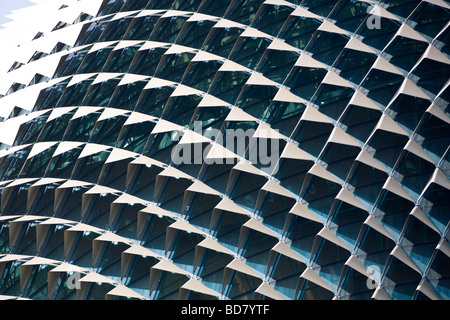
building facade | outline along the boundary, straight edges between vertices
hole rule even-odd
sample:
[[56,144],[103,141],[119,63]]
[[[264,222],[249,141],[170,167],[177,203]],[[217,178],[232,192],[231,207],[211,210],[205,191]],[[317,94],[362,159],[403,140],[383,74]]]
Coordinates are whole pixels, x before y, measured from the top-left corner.
[[70,0],[38,1],[37,5],[17,11],[0,36],[2,42],[0,92],[0,299],[70,300],[125,299],[178,300],[191,299],[362,300],[375,299],[413,300],[450,298],[450,248],[449,244],[450,192],[450,47],[450,4],[443,0],[340,0]]

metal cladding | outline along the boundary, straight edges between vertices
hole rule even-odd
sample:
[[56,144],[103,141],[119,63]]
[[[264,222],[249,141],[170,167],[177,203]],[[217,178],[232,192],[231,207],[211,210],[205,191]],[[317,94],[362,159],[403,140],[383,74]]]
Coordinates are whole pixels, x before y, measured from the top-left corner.
[[[450,299],[450,248],[448,240],[450,209],[450,96],[449,1],[294,0],[59,0],[49,1],[15,12],[13,21],[0,31],[2,45],[0,77],[0,298],[4,299],[275,299],[279,300],[316,299]],[[234,139],[222,142],[231,131]]]

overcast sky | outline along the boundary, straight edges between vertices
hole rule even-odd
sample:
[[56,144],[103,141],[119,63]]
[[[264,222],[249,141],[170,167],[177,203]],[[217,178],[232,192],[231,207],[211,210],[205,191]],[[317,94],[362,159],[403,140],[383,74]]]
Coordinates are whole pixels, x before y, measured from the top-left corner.
[[6,18],[5,16],[9,14],[14,10],[28,6],[33,4],[33,3],[26,0],[0,0],[0,25],[7,22],[11,21],[12,20]]

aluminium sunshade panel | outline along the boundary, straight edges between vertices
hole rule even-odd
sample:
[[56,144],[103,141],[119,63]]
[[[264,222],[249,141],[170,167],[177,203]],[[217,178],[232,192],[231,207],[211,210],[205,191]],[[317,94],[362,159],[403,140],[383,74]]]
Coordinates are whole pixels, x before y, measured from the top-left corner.
[[[449,98],[450,59],[447,46],[450,6],[443,0],[411,1],[314,1],[254,0],[239,1],[193,0],[182,1],[84,0],[42,4],[15,13],[16,20],[0,33],[2,39],[11,39],[8,32],[20,34],[0,70],[0,172],[1,176],[0,247],[0,295],[6,299],[17,297],[36,299],[251,299],[448,299],[450,183],[448,170],[450,137]],[[251,149],[237,150],[222,146],[211,130],[250,129],[248,148],[273,140],[279,145],[275,168],[249,162]],[[203,158],[192,158],[192,164],[175,165],[170,155],[176,146],[202,151]],[[42,18],[24,32],[21,24],[35,8],[42,11]],[[63,285],[77,272],[79,284],[74,290]],[[202,132],[196,131],[195,121],[202,122]]]

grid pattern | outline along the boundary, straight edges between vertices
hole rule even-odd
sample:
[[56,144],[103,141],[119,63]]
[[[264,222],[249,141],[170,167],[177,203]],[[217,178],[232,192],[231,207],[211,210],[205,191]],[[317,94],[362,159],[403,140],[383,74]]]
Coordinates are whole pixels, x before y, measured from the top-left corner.
[[[20,53],[1,82],[0,121],[0,294],[6,299],[262,299],[448,299],[450,295],[450,247],[448,241],[450,202],[449,33],[450,4],[442,0],[353,1],[215,0],[58,1],[48,15],[54,17],[52,29],[35,30],[32,40],[17,49]],[[254,130],[242,151],[219,144],[210,131]],[[250,150],[277,140],[270,152],[276,155],[276,168],[264,166],[261,159],[250,161]],[[202,151],[203,159],[176,165],[171,154],[178,145]],[[201,133],[194,125],[201,122]]]

